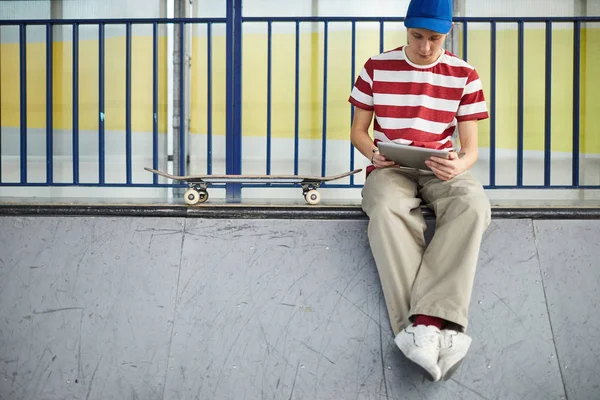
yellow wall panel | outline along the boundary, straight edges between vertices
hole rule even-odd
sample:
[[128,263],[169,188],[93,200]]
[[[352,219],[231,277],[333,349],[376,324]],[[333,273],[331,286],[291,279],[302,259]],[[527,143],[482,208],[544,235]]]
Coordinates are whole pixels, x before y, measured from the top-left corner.
[[[99,43],[95,40],[81,41],[79,44],[79,58],[78,62],[79,84],[78,100],[79,124],[79,130],[92,130],[97,131],[99,127],[99,114],[98,110],[99,86],[99,58],[98,49]],[[107,67],[114,63],[114,58],[118,56],[115,48],[110,46],[111,42],[120,41],[122,38],[107,38],[105,44],[105,58]],[[111,130],[116,128],[114,121],[110,118],[110,114],[107,109],[105,128]],[[106,79],[106,96],[111,88],[112,76],[110,80]],[[111,77],[109,76],[107,68],[107,77]]]
[[[357,29],[355,75],[351,76],[351,31],[330,31],[328,56],[327,135],[329,139],[348,139],[350,127],[350,113],[348,99],[352,83],[369,57],[379,53],[379,34],[377,30]],[[324,33],[302,33],[300,38],[299,103],[299,137],[305,139],[320,139],[322,134]],[[514,29],[497,31],[497,49],[496,146],[501,149],[516,149],[517,141],[518,82],[517,71],[517,33]],[[525,32],[524,118],[525,150],[544,150],[545,92],[545,30],[530,28]],[[246,34],[243,41],[243,135],[248,136],[267,136],[267,35]],[[552,88],[552,150],[570,152],[572,148],[572,54],[573,30],[556,28],[553,33]],[[295,34],[274,34],[272,45],[272,135],[276,138],[293,138],[295,117]],[[586,153],[600,154],[600,92],[594,89],[600,87],[600,28],[586,28],[582,34],[581,150]],[[152,37],[132,37],[132,130],[148,132],[152,130]],[[106,89],[105,93],[106,130],[125,130],[125,37],[106,38]],[[98,130],[98,40],[87,40],[79,42],[79,126],[81,130]],[[54,129],[72,129],[72,42],[58,42],[53,44],[53,75]],[[0,45],[1,126],[19,127],[19,71],[19,46],[15,42]],[[45,43],[29,43],[27,47],[27,99],[28,127],[45,128]],[[207,128],[207,38],[194,37],[191,90],[191,129],[193,133],[205,133]],[[212,51],[213,89],[212,102],[213,134],[225,135],[226,73],[225,36],[213,36]],[[488,104],[490,99],[490,31],[471,29],[469,33],[469,62],[477,68],[482,80]],[[159,39],[159,130],[164,133],[167,129],[167,90],[166,37]],[[405,43],[405,33],[391,29],[385,32],[385,51]],[[489,120],[480,123],[480,146],[489,147]]]
[[1,119],[2,126],[8,126],[15,127],[19,126],[20,116],[20,104],[19,61],[19,48],[18,44],[9,43],[0,45],[0,77]]
[[572,152],[573,100],[573,30],[557,30],[553,33],[552,86],[552,107],[551,111],[552,115],[551,121],[552,151],[567,152]]
[[[552,61],[552,151],[572,152],[573,77],[573,31],[569,29],[557,29],[553,32]],[[545,31],[541,29],[525,29],[524,100],[524,150],[544,150],[545,140]],[[518,105],[517,34],[516,30],[497,31],[497,51],[496,144],[499,149],[517,149],[517,119]],[[592,107],[599,102],[590,99],[590,93],[597,94],[592,88],[600,86],[600,76],[596,73],[582,75],[582,106],[580,112],[582,124],[582,150],[589,153],[600,153],[600,143],[598,129],[594,135],[593,126],[600,124],[600,109]],[[490,95],[489,83],[490,79],[489,60],[490,43],[489,32],[483,31],[469,31],[469,63],[475,66],[481,75],[488,104]],[[591,48],[582,44],[582,68],[596,68],[600,59],[600,47]],[[489,127],[480,123],[480,146],[489,147]],[[600,40],[600,30],[587,28],[587,36],[591,35],[596,40]]]
[[[132,37],[132,131],[152,132],[152,37]],[[107,130],[125,130],[125,37],[106,38],[105,47],[105,109],[106,121],[105,126]],[[98,130],[98,107],[99,93],[98,40],[93,40],[79,41],[79,130]],[[72,42],[54,42],[53,47],[53,116],[55,129],[72,129],[73,107],[72,89],[73,73]],[[27,104],[28,128],[46,128],[46,58],[45,43],[28,43],[27,48]],[[19,45],[10,43],[0,45],[2,126],[18,127],[20,123]],[[159,39],[159,85],[159,131],[167,132],[167,93],[166,38]]]
[[58,42],[53,45],[54,52],[53,57],[53,123],[55,129],[63,129],[67,130],[72,128],[72,42]]
[[[206,37],[193,37],[192,42],[192,54],[193,60],[192,64],[191,85],[191,122],[190,129],[192,133],[207,133],[208,109],[208,88],[207,41]],[[226,54],[225,47],[226,41],[224,36],[215,36],[212,42],[212,52],[211,56],[212,60],[212,130],[214,135],[224,135],[226,130]]]
[[582,51],[585,49],[582,60],[583,77],[582,84],[582,112],[583,116],[581,148],[583,152],[590,154],[600,154],[600,44],[600,28],[593,29],[587,28],[583,36],[585,39],[582,45]]

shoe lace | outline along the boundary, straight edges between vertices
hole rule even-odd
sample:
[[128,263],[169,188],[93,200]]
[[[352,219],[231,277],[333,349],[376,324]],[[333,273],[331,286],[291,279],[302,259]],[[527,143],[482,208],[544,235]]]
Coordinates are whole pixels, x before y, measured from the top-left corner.
[[429,344],[439,349],[440,347],[440,333],[438,332],[428,332],[427,334],[422,336],[421,339],[424,345]]
[[445,330],[445,335],[443,334],[441,339],[441,348],[450,348],[453,346],[454,338],[458,333],[457,331],[451,330]]

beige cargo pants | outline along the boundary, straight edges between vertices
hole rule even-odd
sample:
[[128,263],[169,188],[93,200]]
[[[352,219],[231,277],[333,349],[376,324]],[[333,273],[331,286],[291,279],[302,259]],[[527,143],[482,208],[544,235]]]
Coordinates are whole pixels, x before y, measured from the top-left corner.
[[[410,324],[411,317],[420,314],[438,317],[460,325],[466,330],[468,323],[468,311],[482,236],[490,221],[490,203],[480,183],[468,171],[448,181],[442,181],[430,172],[396,168],[386,168],[373,170],[366,180],[362,193],[362,208],[369,217],[368,236],[371,248],[377,267],[394,335]],[[426,225],[420,208],[421,199],[436,213],[436,227],[434,237],[427,248],[424,236]]]

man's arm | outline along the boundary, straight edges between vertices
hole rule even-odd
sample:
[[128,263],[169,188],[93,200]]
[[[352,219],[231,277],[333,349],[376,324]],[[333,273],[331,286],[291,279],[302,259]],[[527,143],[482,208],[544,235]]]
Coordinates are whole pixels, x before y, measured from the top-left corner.
[[458,156],[465,164],[464,166],[466,171],[474,165],[478,158],[478,122],[475,120],[458,122],[459,138],[461,146]]
[[458,154],[451,152],[448,160],[436,157],[431,157],[430,161],[426,162],[438,178],[442,180],[448,180],[471,168],[478,159],[478,124],[476,120],[458,122],[459,137],[461,148]]
[[355,111],[350,138],[353,145],[366,157],[373,163],[376,168],[382,168],[392,166],[396,163],[389,161],[378,153],[377,148],[374,143],[368,132],[373,116],[374,112],[355,107]]
[[351,129],[351,134],[350,138],[353,145],[366,157],[370,159],[373,154],[372,149],[376,148],[371,138],[368,133],[368,130],[370,126],[374,112],[355,107],[354,120]]

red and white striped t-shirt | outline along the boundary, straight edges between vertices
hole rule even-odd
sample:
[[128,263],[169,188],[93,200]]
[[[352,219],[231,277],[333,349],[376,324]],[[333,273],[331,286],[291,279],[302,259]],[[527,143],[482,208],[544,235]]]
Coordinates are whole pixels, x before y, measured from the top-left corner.
[[458,122],[488,118],[488,113],[480,79],[475,69],[466,62],[447,51],[433,64],[422,66],[412,63],[405,54],[403,47],[369,58],[356,81],[349,100],[355,107],[375,112],[374,135],[375,143],[380,141],[395,142],[400,144],[437,149],[452,147],[452,136],[457,128]]

